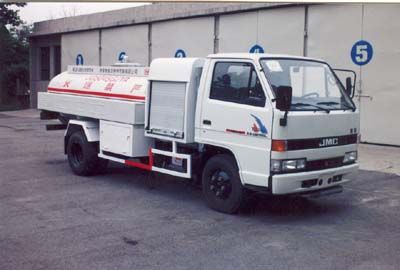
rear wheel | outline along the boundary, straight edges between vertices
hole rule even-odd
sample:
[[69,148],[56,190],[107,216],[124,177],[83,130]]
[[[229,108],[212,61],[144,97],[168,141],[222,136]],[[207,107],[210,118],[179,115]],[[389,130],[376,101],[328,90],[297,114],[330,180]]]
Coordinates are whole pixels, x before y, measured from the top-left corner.
[[232,214],[237,212],[245,202],[245,191],[240,180],[238,169],[235,160],[232,156],[225,154],[219,154],[209,159],[206,164],[203,171],[202,180],[203,192],[207,205],[211,208],[220,212]]
[[98,157],[97,143],[92,143],[87,141],[85,134],[81,131],[75,131],[69,138],[67,147],[67,151],[68,161],[70,166],[72,170],[76,175],[85,176],[92,175],[100,172],[104,172],[107,166],[108,160],[105,160]]

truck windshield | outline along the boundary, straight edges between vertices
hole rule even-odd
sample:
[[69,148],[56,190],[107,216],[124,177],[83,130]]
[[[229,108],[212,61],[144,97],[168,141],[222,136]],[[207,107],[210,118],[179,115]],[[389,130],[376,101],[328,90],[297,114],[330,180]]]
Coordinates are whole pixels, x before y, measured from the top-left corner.
[[321,62],[306,60],[279,58],[260,59],[264,72],[274,92],[281,86],[288,86],[292,88],[292,100],[291,111],[320,110],[328,111],[331,110],[339,110],[354,109],[354,105],[349,97],[345,92],[343,86],[339,81],[327,64]]

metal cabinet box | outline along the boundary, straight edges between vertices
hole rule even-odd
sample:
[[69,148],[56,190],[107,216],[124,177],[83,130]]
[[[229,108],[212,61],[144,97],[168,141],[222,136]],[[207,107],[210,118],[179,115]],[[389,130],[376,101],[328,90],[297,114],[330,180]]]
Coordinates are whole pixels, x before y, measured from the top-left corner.
[[100,147],[101,151],[120,155],[128,157],[136,157],[147,156],[149,149],[152,145],[153,140],[144,137],[144,125],[133,125],[107,121],[101,120],[100,123]]

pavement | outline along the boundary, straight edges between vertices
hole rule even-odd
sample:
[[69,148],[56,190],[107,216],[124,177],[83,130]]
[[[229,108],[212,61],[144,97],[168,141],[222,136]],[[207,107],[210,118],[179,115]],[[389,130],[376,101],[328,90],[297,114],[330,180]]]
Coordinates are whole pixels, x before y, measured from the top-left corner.
[[143,171],[112,164],[107,174],[93,177],[79,177],[72,174],[63,152],[63,131],[45,132],[46,121],[40,121],[35,109],[15,112],[1,112],[0,118],[0,269],[177,269],[400,269],[400,148],[396,148],[361,145],[359,151],[361,169],[341,194],[310,200],[298,198],[272,198],[268,196],[259,196],[252,207],[235,215],[225,215],[209,209],[204,204],[200,190],[184,180],[167,176],[152,177]]

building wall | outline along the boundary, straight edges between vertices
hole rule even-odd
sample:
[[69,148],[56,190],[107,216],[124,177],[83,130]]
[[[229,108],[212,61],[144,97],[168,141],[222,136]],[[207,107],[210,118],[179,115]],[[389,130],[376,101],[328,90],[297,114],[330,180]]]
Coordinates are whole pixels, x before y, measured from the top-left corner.
[[149,64],[148,61],[149,54],[148,49],[148,31],[149,26],[146,24],[143,25],[120,27],[101,30],[101,65],[110,65],[118,62],[119,55],[123,52],[128,56],[129,61],[139,63],[146,65]]
[[248,52],[254,45],[258,45],[262,47],[266,53],[274,53],[300,55],[303,54],[304,25],[305,7],[290,7],[283,9],[273,9],[227,15],[221,15],[219,21],[219,52]]
[[246,52],[250,49],[253,44],[257,43],[257,16],[258,12],[248,12],[244,13],[240,13],[227,15],[221,15],[219,19],[219,33],[218,37],[219,41],[219,46],[218,51],[226,53],[233,52]]
[[303,53],[305,7],[290,7],[286,9],[275,9],[259,11],[259,23],[258,30],[259,34],[258,38],[261,44],[265,44],[265,52],[270,53],[290,54],[297,55],[302,55]]
[[[287,6],[234,13],[216,13],[208,16],[184,19],[180,18],[128,26],[64,34],[61,38],[62,56],[62,69],[65,70],[67,65],[76,63],[77,54],[82,54],[85,65],[109,65],[116,62],[120,53],[125,52],[131,61],[149,65],[151,59],[162,57],[174,57],[178,49],[183,50],[187,57],[205,56],[215,52],[247,52],[255,45],[261,46],[266,53],[302,55],[324,59],[328,61],[332,67],[352,69],[357,73],[357,92],[354,100],[359,106],[361,113],[361,129],[363,141],[399,145],[400,131],[395,118],[399,111],[400,94],[398,88],[400,78],[397,74],[397,64],[400,60],[400,52],[397,45],[400,29],[398,18],[400,14],[400,5],[392,4],[325,4],[321,5],[307,5]],[[34,58],[37,57],[37,48],[48,42],[52,46],[57,43],[57,38],[48,37],[35,37],[32,42],[32,66],[31,71],[32,107],[36,104],[35,92],[46,88],[48,81],[40,81],[36,75],[38,67]],[[358,65],[352,60],[351,49],[358,40],[366,40],[372,44],[373,56],[368,64]]]
[[89,31],[67,34],[62,35],[61,41],[62,59],[62,70],[66,70],[68,65],[72,65],[76,64],[76,60],[78,55],[82,55],[84,65],[100,65],[99,42],[99,30],[94,31]]
[[213,52],[214,44],[214,17],[204,17],[202,18],[186,19],[173,21],[161,22],[152,24],[151,37],[152,46],[151,49],[152,59],[162,57],[174,57],[176,52],[180,49],[184,51],[187,57],[204,57]]
[[47,91],[47,86],[49,81],[45,80],[45,81],[41,80],[40,53],[40,47],[49,47],[50,51],[50,78],[55,77],[54,58],[54,51],[55,46],[60,46],[61,42],[61,38],[60,35],[55,35],[53,36],[46,36],[34,39],[30,41],[30,100],[30,104],[32,108],[37,108],[37,92],[42,91]]
[[381,4],[379,5],[364,5],[363,16],[363,24],[362,39],[369,41],[373,46],[374,50],[371,62],[361,68],[361,83],[362,95],[360,99],[361,104],[362,134],[363,141],[400,145],[400,129],[398,117],[400,110],[400,78],[399,74],[400,52],[399,41],[400,43],[400,26],[399,21],[400,9],[400,5]]

